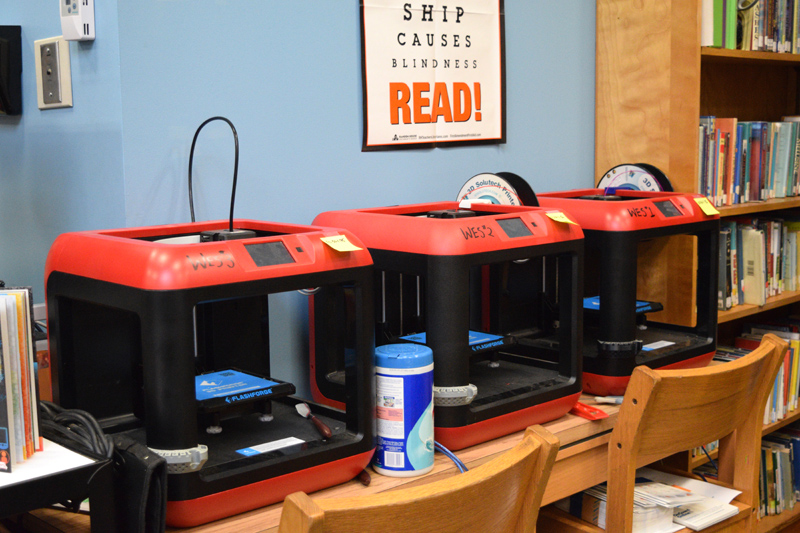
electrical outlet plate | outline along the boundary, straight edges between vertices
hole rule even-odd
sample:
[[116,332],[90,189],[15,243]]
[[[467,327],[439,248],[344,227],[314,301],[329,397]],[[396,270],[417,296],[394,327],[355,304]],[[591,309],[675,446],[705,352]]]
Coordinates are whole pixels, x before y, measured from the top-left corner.
[[64,39],[71,41],[87,41],[95,39],[95,31],[94,0],[60,0],[60,12],[62,32]]
[[68,107],[73,107],[69,45],[63,36],[34,41],[34,53],[36,65],[37,95],[39,109],[46,109]]

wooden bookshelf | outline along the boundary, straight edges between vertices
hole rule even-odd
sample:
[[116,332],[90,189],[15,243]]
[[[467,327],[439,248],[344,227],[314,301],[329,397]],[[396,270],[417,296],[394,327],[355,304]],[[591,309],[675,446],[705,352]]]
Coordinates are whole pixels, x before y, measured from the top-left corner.
[[754,315],[770,310],[786,306],[793,303],[800,302],[800,291],[786,291],[776,296],[768,298],[764,306],[759,306],[748,304],[744,304],[733,306],[730,310],[718,312],[718,323],[723,323]]
[[760,519],[757,523],[757,533],[775,533],[782,532],[787,533],[794,530],[786,528],[791,524],[793,524],[800,520],[800,502],[795,504],[794,510],[789,511],[785,511],[778,515],[772,516],[767,516]]
[[[680,469],[691,472],[694,469],[708,462],[708,458],[703,454],[693,457],[689,454],[685,454],[690,456],[688,458],[688,463],[686,463],[686,467]],[[709,452],[709,456],[713,459],[716,460],[718,454],[718,450],[716,449]]]
[[[800,55],[707,48],[700,46],[702,0],[597,0],[596,66],[595,177],[603,176],[611,167],[626,163],[649,163],[661,169],[669,178],[676,192],[697,192],[699,163],[698,128],[700,116],[734,117],[744,121],[779,121],[783,116],[800,114],[800,96],[799,91]],[[727,334],[738,325],[737,320],[760,315],[771,316],[796,306],[800,299],[800,290],[769,298],[764,306],[740,305],[718,314],[718,321]],[[800,198],[786,198],[720,208],[721,217],[770,215],[779,216],[781,210],[800,208]],[[758,531],[764,533],[778,530],[800,518],[800,502],[793,511],[759,521]],[[800,418],[799,413],[763,429],[767,433]],[[688,453],[683,458],[685,465],[691,459]]]
[[768,424],[764,425],[762,433],[764,436],[770,433],[788,425],[800,419],[800,409],[790,412],[784,419]]
[[800,197],[793,197],[789,198],[772,199],[764,201],[746,203],[720,207],[718,209],[720,212],[721,217],[727,217],[765,213],[782,210],[796,208],[800,207]]
[[776,62],[800,65],[800,54],[778,53],[758,51],[751,51],[735,50],[707,47],[701,47],[701,54],[703,61],[714,62],[712,61],[743,63],[753,63]]
[[[670,467],[685,471],[690,471],[708,462],[708,458],[703,454],[692,457],[690,453],[680,453],[663,460],[664,464]],[[783,419],[763,426],[762,435],[767,435],[796,421],[800,420],[800,408],[790,413]],[[709,455],[712,459],[716,459],[718,450],[709,451]]]
[[597,0],[597,16],[595,158],[595,176],[599,177],[618,164],[641,162],[653,164],[666,173],[676,191],[696,192],[698,161],[697,131],[699,115],[712,115],[749,120],[779,121],[783,115],[799,114],[797,79],[800,66],[800,55],[707,48],[700,47],[700,0],[655,0],[647,2],[632,0]]

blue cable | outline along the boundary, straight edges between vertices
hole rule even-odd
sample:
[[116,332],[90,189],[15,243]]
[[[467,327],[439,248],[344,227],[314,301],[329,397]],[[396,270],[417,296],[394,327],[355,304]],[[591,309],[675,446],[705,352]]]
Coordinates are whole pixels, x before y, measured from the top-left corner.
[[438,442],[434,441],[434,445],[435,449],[439,451],[445,455],[453,461],[461,473],[465,473],[468,469],[464,463],[452,452]]
[[701,448],[710,463],[714,469],[714,470],[718,472],[718,467],[716,463],[711,457],[708,451],[706,450],[705,446],[701,446]]

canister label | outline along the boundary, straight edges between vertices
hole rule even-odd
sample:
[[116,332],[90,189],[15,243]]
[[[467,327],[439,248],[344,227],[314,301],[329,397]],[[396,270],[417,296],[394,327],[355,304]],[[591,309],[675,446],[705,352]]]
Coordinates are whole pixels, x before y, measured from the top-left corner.
[[377,448],[374,460],[374,466],[388,474],[395,473],[422,473],[432,468],[434,459],[433,402],[433,364],[424,367],[412,369],[395,369],[377,368],[376,379],[377,403]]

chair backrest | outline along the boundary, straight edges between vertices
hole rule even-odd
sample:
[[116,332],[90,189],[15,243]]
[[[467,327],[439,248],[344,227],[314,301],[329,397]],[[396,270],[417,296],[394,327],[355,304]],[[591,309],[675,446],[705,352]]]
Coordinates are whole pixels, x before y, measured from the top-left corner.
[[526,429],[521,442],[501,456],[466,472],[441,480],[405,489],[400,489],[367,496],[313,500],[303,492],[291,494],[285,500],[279,529],[279,533],[379,531],[387,533],[484,531],[491,532],[534,532],[545,486],[551,471],[559,445],[558,439],[539,425]]
[[737,500],[752,507],[757,503],[761,434],[766,403],[788,344],[774,335],[764,335],[759,347],[739,360],[698,369],[670,370],[655,370],[642,366],[636,368],[631,376],[609,444],[608,497],[607,531],[630,532],[632,527],[633,493],[636,465],[645,456],[662,456],[704,445],[719,439],[719,480],[743,491]]

